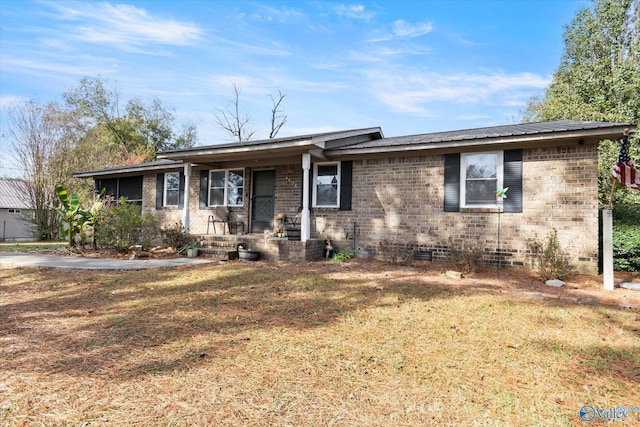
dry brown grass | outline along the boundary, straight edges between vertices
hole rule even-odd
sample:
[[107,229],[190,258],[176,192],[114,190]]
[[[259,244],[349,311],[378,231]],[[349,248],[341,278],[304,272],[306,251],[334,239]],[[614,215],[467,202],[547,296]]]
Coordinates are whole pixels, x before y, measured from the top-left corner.
[[[561,290],[540,288],[526,272],[502,272],[500,281],[487,272],[460,280],[446,279],[434,265],[395,267],[381,263],[360,261],[344,264],[321,262],[307,264],[237,263],[134,272],[63,271],[46,269],[0,268],[0,424],[11,426],[199,426],[230,425],[271,426],[581,425],[577,412],[584,403],[602,406],[640,406],[640,316],[634,296],[618,294],[600,302],[597,291],[584,284]],[[640,422],[639,414],[631,414],[626,423]]]

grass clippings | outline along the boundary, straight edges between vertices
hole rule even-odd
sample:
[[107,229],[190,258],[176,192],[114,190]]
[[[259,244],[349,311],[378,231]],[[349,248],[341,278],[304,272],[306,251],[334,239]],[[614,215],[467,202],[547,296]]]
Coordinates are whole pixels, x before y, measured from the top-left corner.
[[[233,263],[126,272],[68,271],[50,269],[0,268],[0,426],[201,426],[224,425],[278,426],[553,425],[581,425],[578,412],[585,403],[600,407],[640,406],[640,312],[629,298],[618,296],[625,306],[581,288],[543,289],[525,272],[501,272],[501,279],[478,275],[457,280],[448,278],[428,264],[400,267],[375,262],[361,261],[346,263]],[[629,414],[626,424],[640,423],[640,414]]]

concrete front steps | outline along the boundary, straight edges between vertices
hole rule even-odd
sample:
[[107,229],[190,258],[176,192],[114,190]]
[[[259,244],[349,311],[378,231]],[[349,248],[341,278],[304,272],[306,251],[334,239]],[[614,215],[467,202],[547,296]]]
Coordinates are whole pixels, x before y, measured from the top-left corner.
[[229,237],[219,236],[213,237],[205,236],[200,241],[200,246],[198,250],[198,256],[199,256],[221,260],[230,260],[237,259],[237,246],[240,242],[234,237]]
[[281,238],[269,237],[266,241],[263,235],[244,234],[246,235],[208,235],[198,236],[199,247],[198,256],[206,257],[221,260],[231,260],[237,258],[237,244],[244,243],[249,250],[260,252],[260,259],[280,261],[307,261],[322,258],[324,253],[324,240],[320,239],[314,239],[304,242]]

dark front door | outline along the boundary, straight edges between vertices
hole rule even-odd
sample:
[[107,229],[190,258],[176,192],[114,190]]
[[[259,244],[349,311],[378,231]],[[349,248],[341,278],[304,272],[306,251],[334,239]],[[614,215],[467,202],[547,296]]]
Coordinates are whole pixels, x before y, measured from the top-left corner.
[[251,226],[250,232],[254,233],[262,233],[266,230],[271,231],[273,227],[274,209],[275,170],[267,170],[263,171],[253,171],[252,184],[253,188],[252,197]]

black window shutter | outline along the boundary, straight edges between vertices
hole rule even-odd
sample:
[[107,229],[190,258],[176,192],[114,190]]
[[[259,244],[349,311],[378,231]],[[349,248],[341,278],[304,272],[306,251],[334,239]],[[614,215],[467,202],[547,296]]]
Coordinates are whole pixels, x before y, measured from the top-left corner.
[[209,170],[200,170],[200,177],[199,200],[199,210],[203,210],[207,208],[208,196],[207,198],[208,192],[208,186]]
[[444,177],[444,212],[456,212],[460,210],[460,153],[445,154]]
[[508,188],[507,197],[504,201],[504,212],[511,212],[515,213],[524,211],[522,201],[523,196],[522,191],[522,149],[516,149],[514,150],[505,150],[503,166],[504,167],[503,186]]
[[185,182],[185,176],[183,172],[179,172],[179,195],[178,208],[183,210],[184,206],[184,202]]
[[164,173],[158,173],[157,175],[156,186],[156,209],[162,209],[163,205],[164,182]]
[[352,208],[352,177],[353,161],[342,161],[340,164],[341,169],[340,182],[340,205],[339,209],[343,211],[350,211]]

